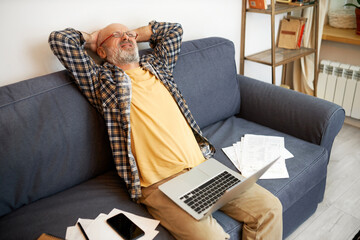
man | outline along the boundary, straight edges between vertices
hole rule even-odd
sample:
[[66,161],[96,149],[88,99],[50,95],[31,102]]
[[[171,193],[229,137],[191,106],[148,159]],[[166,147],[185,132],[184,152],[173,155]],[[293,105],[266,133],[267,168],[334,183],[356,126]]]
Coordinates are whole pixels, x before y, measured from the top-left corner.
[[[161,184],[201,163],[213,155],[215,149],[203,135],[190,112],[172,77],[172,73],[180,51],[182,36],[182,28],[180,24],[153,22],[132,31],[122,24],[112,24],[91,34],[68,29],[51,33],[49,41],[52,50],[62,63],[72,74],[78,86],[89,101],[105,118],[114,159],[119,176],[125,181],[132,199],[145,205],[152,216],[157,219],[178,239],[227,239],[230,238],[212,216],[197,222],[158,190]],[[282,239],[282,207],[278,199],[262,187],[255,185],[240,197],[228,203],[221,210],[238,221],[244,222],[243,239]],[[139,58],[137,42],[149,42],[154,52]],[[89,56],[86,50],[94,51],[106,62],[102,65],[98,65]]]

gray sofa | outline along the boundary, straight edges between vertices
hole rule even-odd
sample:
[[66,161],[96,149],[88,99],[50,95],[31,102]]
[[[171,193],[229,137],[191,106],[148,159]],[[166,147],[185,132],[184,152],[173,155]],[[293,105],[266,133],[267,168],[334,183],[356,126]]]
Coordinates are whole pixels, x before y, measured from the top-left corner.
[[[123,183],[117,175],[112,159],[107,133],[103,119],[79,91],[66,71],[62,71],[6,86],[0,88],[0,239],[35,239],[43,233],[47,233],[65,238],[66,227],[75,224],[78,218],[94,218],[100,213],[107,213],[116,207],[146,217],[151,217],[144,207],[131,201]],[[180,56],[174,72],[175,79],[187,102],[194,116],[204,133],[217,149],[215,158],[231,168],[236,169],[220,149],[231,145],[247,133],[280,136],[284,136],[286,147],[295,157],[286,161],[290,179],[260,180],[258,183],[276,195],[283,204],[284,238],[316,211],[318,203],[322,201],[326,182],[327,167],[334,138],[341,128],[344,120],[344,110],[335,104],[243,76],[237,75],[234,57],[234,46],[231,41],[220,38],[207,38],[183,43]],[[233,239],[239,239],[242,224],[237,222],[218,211],[213,215]],[[160,232],[155,239],[172,239],[171,235],[159,225]]]

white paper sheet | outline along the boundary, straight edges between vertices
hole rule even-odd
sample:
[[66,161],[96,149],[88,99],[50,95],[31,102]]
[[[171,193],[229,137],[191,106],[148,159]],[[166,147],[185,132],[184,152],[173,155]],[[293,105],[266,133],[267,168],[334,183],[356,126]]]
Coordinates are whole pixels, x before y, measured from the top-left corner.
[[285,138],[281,137],[258,135],[247,134],[241,138],[241,141],[233,144],[233,146],[227,147],[222,149],[228,157],[241,173],[243,176],[247,177],[254,173],[260,169],[265,165],[279,156],[281,156],[279,160],[260,178],[262,179],[285,178],[289,178],[288,172],[286,166],[285,160],[294,156],[284,147],[284,139]]
[[[68,227],[66,233],[66,239],[73,240],[86,240],[80,229],[78,225],[76,223],[76,225]],[[79,218],[77,222],[80,222],[83,228],[85,229],[93,220],[91,219],[83,219]]]
[[223,151],[226,155],[231,161],[238,170],[240,171],[240,167],[238,162],[235,148],[233,146],[229,146],[229,147],[222,148]]
[[[158,226],[159,222],[158,220],[142,217],[131,213],[114,208],[109,214],[100,213],[95,219],[83,219],[79,218],[77,222],[80,222],[86,233],[89,239],[94,240],[121,240],[122,238],[108,225],[106,221],[107,219],[120,213],[124,214],[142,229],[145,233],[143,237],[139,238],[141,240],[150,240],[154,238],[159,232],[154,229]],[[66,233],[66,240],[86,240],[82,233],[78,225],[76,225],[68,227]]]

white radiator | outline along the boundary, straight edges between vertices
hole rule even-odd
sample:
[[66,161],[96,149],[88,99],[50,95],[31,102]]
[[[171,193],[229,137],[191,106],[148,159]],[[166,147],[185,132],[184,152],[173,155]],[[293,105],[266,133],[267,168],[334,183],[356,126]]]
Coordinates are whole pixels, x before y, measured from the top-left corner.
[[326,60],[322,60],[320,63],[318,80],[317,91],[317,97],[324,99],[328,101],[333,102],[341,106],[345,109],[345,115],[356,119],[360,119],[360,66],[354,66]]

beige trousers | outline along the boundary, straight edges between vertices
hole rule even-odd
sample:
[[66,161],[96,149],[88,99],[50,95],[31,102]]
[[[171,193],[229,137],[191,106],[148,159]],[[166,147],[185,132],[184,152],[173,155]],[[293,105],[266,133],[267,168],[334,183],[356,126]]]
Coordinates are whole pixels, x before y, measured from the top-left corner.
[[[265,189],[256,184],[252,188],[243,193],[240,197],[230,202],[220,209],[226,214],[236,220],[243,223],[243,231],[242,240],[255,239],[261,239],[278,240],[282,239],[282,206],[279,200],[275,196]],[[193,218],[175,204],[158,189],[158,186],[187,170],[161,181],[148,187],[142,189],[142,195],[140,202],[146,206],[150,214],[156,219],[160,220],[160,224],[166,228],[176,239],[189,239],[194,240],[199,239],[208,240],[215,239],[213,240],[229,239],[229,236],[211,215],[206,218],[198,221]]]

